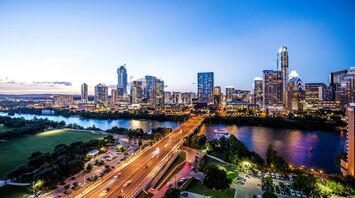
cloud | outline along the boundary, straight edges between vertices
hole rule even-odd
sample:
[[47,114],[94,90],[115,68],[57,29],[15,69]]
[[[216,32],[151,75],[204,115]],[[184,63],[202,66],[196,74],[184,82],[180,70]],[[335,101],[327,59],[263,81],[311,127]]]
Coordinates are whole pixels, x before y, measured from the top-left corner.
[[72,83],[71,82],[57,81],[51,82],[45,81],[43,82],[32,82],[36,85],[50,85],[48,86],[55,85],[61,85],[68,86],[72,86]]
[[49,93],[72,94],[77,94],[80,89],[78,88],[79,87],[73,86],[71,82],[64,82],[60,81],[48,82],[33,82],[29,83],[25,82],[18,82],[11,80],[0,80],[0,94],[34,94],[32,93],[41,94]]

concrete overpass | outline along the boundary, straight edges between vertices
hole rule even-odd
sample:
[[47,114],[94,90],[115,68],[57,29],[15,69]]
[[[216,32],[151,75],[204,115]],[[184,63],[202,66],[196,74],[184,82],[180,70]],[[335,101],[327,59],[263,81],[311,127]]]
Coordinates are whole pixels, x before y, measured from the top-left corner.
[[[183,143],[185,137],[189,136],[192,133],[201,125],[205,118],[204,116],[196,116],[183,123],[175,130],[151,146],[140,152],[123,164],[115,169],[98,181],[92,184],[78,195],[76,195],[77,198],[86,197],[90,198],[103,197],[114,197],[116,198],[120,196],[127,198],[135,197],[150,185],[156,176],[168,166],[176,155],[180,147]],[[119,173],[121,175],[117,178],[113,177]]]

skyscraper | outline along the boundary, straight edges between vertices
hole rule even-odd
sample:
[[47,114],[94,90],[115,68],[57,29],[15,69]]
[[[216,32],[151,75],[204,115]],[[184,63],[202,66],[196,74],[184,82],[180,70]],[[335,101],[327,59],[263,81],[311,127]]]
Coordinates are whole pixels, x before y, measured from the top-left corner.
[[281,77],[280,77],[282,81],[282,88],[283,102],[284,107],[285,105],[287,100],[286,87],[287,87],[288,75],[289,62],[288,55],[287,47],[285,46],[284,46],[280,48],[277,55],[277,70],[281,69]]
[[310,104],[317,103],[320,101],[326,100],[326,92],[327,86],[323,83],[306,83],[305,85],[306,93],[306,97],[305,95],[306,102]]
[[143,82],[140,80],[135,80],[137,81],[133,81],[131,85],[131,103],[134,104],[138,104],[142,103],[143,95]]
[[81,86],[81,102],[86,103],[88,102],[88,85],[85,83],[84,82]]
[[149,104],[153,106],[160,105],[164,104],[164,81],[161,80],[153,76],[145,76],[144,97],[148,102]]
[[254,99],[254,103],[258,105],[260,106],[258,107],[262,107],[263,105],[263,82],[262,78],[258,77],[257,76],[254,80],[254,86],[253,84],[254,90],[254,95],[253,93]]
[[302,112],[304,108],[305,98],[305,92],[304,85],[300,77],[297,73],[297,72],[293,70],[290,74],[288,78],[287,84],[286,91],[287,98],[285,107],[289,113]]
[[115,89],[111,89],[111,103],[116,103],[118,98],[118,91]]
[[263,72],[263,109],[267,109],[271,107],[278,107],[283,106],[283,99],[282,84],[282,80],[280,79],[281,71],[265,70]]
[[350,103],[347,109],[347,120],[348,124],[347,129],[347,161],[341,161],[341,171],[344,175],[348,175],[355,176],[355,103]]
[[226,86],[226,101],[232,101],[234,99],[235,89],[233,86]]
[[103,102],[107,101],[108,97],[108,86],[105,85],[100,83],[101,84],[96,85],[95,88],[95,102]]
[[219,106],[221,103],[222,98],[221,87],[219,86],[215,86],[213,92],[214,100],[214,104],[216,107],[220,107]]
[[214,73],[212,72],[201,72],[203,73],[198,73],[198,77],[197,81],[198,87],[197,86],[198,95],[198,99],[200,102],[213,103],[213,97],[214,79]]
[[340,102],[340,104],[344,109],[350,103],[355,102],[355,67],[351,67],[351,68],[347,70],[343,70],[330,73],[330,85],[332,89],[332,96],[333,100]]
[[127,78],[127,73],[126,64],[122,65],[124,66],[119,66],[118,70],[117,68],[118,81],[117,88],[118,96],[126,96],[127,94],[127,83],[128,85]]

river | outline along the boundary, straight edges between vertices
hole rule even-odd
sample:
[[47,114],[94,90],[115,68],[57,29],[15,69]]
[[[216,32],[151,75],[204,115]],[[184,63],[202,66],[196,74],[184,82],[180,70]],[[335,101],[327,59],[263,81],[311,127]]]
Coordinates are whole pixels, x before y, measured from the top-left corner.
[[[225,129],[229,134],[234,135],[246,145],[250,150],[254,150],[264,158],[269,144],[273,145],[275,150],[290,163],[297,166],[304,165],[309,168],[313,168],[324,171],[328,173],[338,173],[340,169],[335,166],[336,158],[338,154],[344,151],[346,143],[346,134],[342,134],[334,132],[321,131],[280,129],[263,127],[243,126],[220,124],[214,124],[210,125],[203,125],[200,132],[206,134],[208,140],[216,138],[214,131],[217,129]],[[167,121],[164,122],[148,120],[129,120],[125,119],[113,120],[84,119],[76,116],[67,118],[60,116],[47,115],[15,114],[15,117],[23,117],[26,119],[31,119],[36,116],[38,118],[47,118],[54,121],[65,121],[66,124],[75,123],[85,127],[89,127],[93,125],[104,130],[111,128],[114,126],[126,128],[142,128],[145,132],[149,131],[153,128],[160,127],[176,128],[179,123]],[[0,117],[8,114],[0,112]],[[312,152],[308,151],[312,147]]]
[[[267,148],[269,144],[272,144],[275,150],[290,163],[296,166],[304,165],[308,168],[312,168],[330,173],[339,173],[339,168],[335,166],[336,159],[337,155],[345,150],[346,140],[346,133],[342,133],[321,131],[286,129],[281,129],[262,127],[246,126],[242,126],[222,124],[213,124],[211,125],[204,125],[200,127],[200,132],[205,134],[208,140],[211,140],[222,136],[215,134],[215,130],[223,130],[223,129],[231,135],[234,135],[248,147],[248,149],[256,151],[259,154],[265,159]],[[312,151],[308,150],[312,147]]]
[[[141,120],[129,119],[108,120],[92,119],[87,119],[81,118],[77,116],[67,117],[51,115],[43,115],[23,114],[16,114],[11,117],[22,117],[26,119],[33,119],[34,117],[46,119],[58,122],[63,121],[67,124],[73,124],[75,123],[81,126],[86,128],[95,125],[95,127],[105,130],[110,129],[115,126],[125,128],[134,128],[132,129],[140,128],[147,132],[154,128],[163,127],[175,129],[178,125],[178,122],[166,121]],[[7,113],[0,112],[0,116],[7,116]]]

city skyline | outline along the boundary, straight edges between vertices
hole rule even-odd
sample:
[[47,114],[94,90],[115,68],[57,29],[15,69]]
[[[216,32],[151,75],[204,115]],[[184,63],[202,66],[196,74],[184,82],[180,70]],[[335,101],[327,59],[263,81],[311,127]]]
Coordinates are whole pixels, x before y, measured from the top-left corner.
[[[0,50],[0,66],[2,70],[0,77],[0,93],[59,93],[80,94],[80,84],[85,83],[89,84],[89,93],[93,94],[93,87],[97,84],[117,85],[117,67],[126,63],[129,81],[148,75],[157,76],[165,81],[166,90],[175,91],[192,91],[197,92],[195,79],[198,72],[210,71],[215,73],[215,84],[224,87],[231,85],[238,89],[252,90],[254,77],[261,77],[263,70],[276,70],[276,62],[278,49],[283,46],[287,46],[289,59],[289,71],[296,70],[305,82],[316,83],[320,82],[328,84],[328,76],[330,72],[344,69],[354,66],[355,59],[350,55],[355,45],[355,28],[349,24],[355,16],[354,5],[351,1],[333,2],[319,4],[315,2],[305,4],[301,2],[285,5],[281,3],[242,3],[228,2],[220,3],[205,1],[205,3],[198,2],[162,3],[156,2],[149,4],[145,2],[136,3],[110,2],[99,3],[89,2],[84,4],[74,3],[70,6],[66,3],[58,5],[54,2],[10,2],[0,1],[0,25],[5,31],[0,32],[0,40],[3,46]],[[318,6],[317,13],[311,8],[316,5]],[[121,11],[118,15],[116,9]],[[28,24],[35,26],[29,28]],[[82,10],[77,10],[82,5]]]

